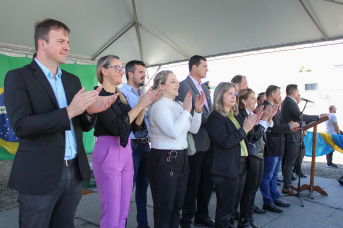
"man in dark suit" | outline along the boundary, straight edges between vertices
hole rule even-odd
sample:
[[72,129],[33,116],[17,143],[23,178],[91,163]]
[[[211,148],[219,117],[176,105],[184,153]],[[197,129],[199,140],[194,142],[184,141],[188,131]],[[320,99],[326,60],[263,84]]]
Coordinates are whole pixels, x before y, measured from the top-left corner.
[[[184,204],[182,208],[182,217],[180,221],[180,224],[182,228],[190,227],[193,218],[195,215],[194,224],[197,225],[202,225],[210,227],[214,227],[214,223],[209,216],[208,207],[213,188],[212,177],[210,173],[213,159],[213,151],[210,150],[210,141],[209,136],[206,130],[206,122],[212,108],[212,102],[206,85],[201,84],[201,79],[206,78],[206,74],[208,70],[206,60],[203,56],[194,55],[189,61],[189,69],[190,73],[186,79],[180,83],[179,91],[179,95],[175,98],[182,103],[188,91],[190,90],[192,94],[192,113],[197,112],[202,112],[202,121],[201,126],[197,134],[193,134],[194,139],[197,152],[192,156],[188,156],[190,170]],[[195,110],[194,104],[196,96],[202,93],[204,93],[206,97],[206,101],[202,110]]]
[[[285,207],[289,207],[290,205],[285,203],[280,200],[280,194],[277,189],[277,179],[281,164],[282,159],[285,149],[285,134],[299,127],[299,123],[292,122],[292,121],[287,124],[284,122],[279,111],[273,116],[273,127],[270,128],[270,132],[267,136],[265,148],[264,165],[264,171],[260,187],[261,194],[263,195],[263,209],[278,213],[282,213],[282,210],[275,206]],[[281,94],[280,87],[274,86],[276,85],[272,85],[267,88],[266,93],[266,99],[263,105],[266,107],[269,105],[279,105],[281,102]]]
[[[286,151],[284,157],[283,177],[284,181],[284,185],[282,191],[282,193],[293,195],[297,195],[296,188],[292,186],[292,180],[293,170],[299,150],[300,146],[302,130],[301,132],[300,130],[295,132],[289,132],[287,135],[287,142]],[[281,110],[281,115],[284,121],[287,122],[293,121],[294,122],[300,123],[301,119],[300,120],[301,112],[297,103],[300,98],[299,91],[296,84],[291,84],[286,87],[286,92],[287,96],[282,103]],[[328,114],[323,114],[319,116],[317,115],[303,115],[303,121],[308,122],[316,121],[321,117],[323,117]]]
[[81,85],[80,81],[76,76],[61,70],[58,65],[66,62],[66,57],[69,50],[69,28],[61,22],[51,19],[47,19],[35,25],[35,40],[36,52],[34,60],[28,65],[8,72],[5,78],[4,93],[4,99],[10,123],[19,139],[19,146],[13,164],[8,187],[16,190],[20,193],[18,198],[19,206],[19,227],[26,227],[42,228],[51,227],[74,227],[74,219],[77,207],[82,195],[82,180],[87,180],[91,174],[83,143],[82,131],[88,131],[93,127],[96,120],[96,113],[105,110],[115,101],[116,96],[102,98],[98,97],[98,91],[91,91],[85,92]]

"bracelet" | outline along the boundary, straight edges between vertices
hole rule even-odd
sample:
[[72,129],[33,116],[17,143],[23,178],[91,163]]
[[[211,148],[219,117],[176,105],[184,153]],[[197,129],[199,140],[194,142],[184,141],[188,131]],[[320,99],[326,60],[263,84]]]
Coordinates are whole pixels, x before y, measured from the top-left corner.
[[197,113],[202,113],[202,109],[201,111],[195,109],[193,110]]
[[131,113],[127,113],[129,114],[129,116],[130,114],[134,121],[135,118],[133,114]]
[[91,114],[86,111],[88,110],[85,110],[86,116],[87,114],[90,118],[94,118],[96,114]]

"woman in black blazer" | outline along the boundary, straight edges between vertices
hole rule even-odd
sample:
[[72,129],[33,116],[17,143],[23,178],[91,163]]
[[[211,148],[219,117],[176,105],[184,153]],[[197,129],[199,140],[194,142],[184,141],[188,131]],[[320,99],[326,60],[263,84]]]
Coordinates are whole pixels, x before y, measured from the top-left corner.
[[207,122],[207,130],[209,134],[214,152],[213,162],[211,171],[213,182],[216,188],[217,203],[216,214],[216,227],[221,228],[233,227],[234,223],[234,219],[231,215],[234,209],[234,205],[236,198],[240,199],[239,192],[241,195],[244,185],[247,167],[249,168],[248,149],[247,134],[253,127],[257,123],[258,119],[257,115],[251,115],[244,120],[238,113],[238,108],[236,102],[236,85],[231,83],[221,82],[217,87],[214,93],[214,100],[213,111],[209,116]]
[[[262,113],[263,106],[256,112],[258,116],[261,116],[261,119],[258,124],[254,126],[252,130],[247,134],[248,144],[249,158],[251,170],[247,171],[246,179],[243,192],[240,203],[240,219],[237,227],[247,227],[258,228],[254,223],[253,215],[254,207],[255,196],[261,181],[263,173],[264,167],[264,161],[263,157],[264,151],[265,131],[267,131],[268,127],[272,127],[272,114],[276,115],[277,107],[274,110],[271,105],[268,105]],[[239,114],[244,120],[252,113],[256,106],[257,101],[255,93],[252,89],[244,89],[240,91],[238,98]]]

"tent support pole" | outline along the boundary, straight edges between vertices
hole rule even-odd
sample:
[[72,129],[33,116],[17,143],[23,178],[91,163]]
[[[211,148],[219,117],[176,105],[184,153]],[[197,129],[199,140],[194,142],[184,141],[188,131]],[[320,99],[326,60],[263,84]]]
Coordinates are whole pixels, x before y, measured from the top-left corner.
[[311,14],[305,5],[302,0],[299,0],[299,1],[308,15],[311,19],[313,23],[314,23],[318,30],[319,30],[326,40],[330,40],[328,38],[320,27]]
[[135,4],[135,0],[132,0],[132,4],[133,10],[134,15],[135,25],[137,36],[140,52],[141,58],[141,59],[144,63],[143,52],[141,40],[141,37],[139,27],[139,23],[138,21],[136,8]]
[[134,23],[131,24],[123,30],[116,36],[111,40],[103,47],[92,57],[92,61],[93,60],[96,58],[110,46],[124,34],[132,27],[136,24]]
[[338,4],[343,5],[343,3],[342,2],[338,2],[334,0],[323,0],[331,3],[335,3]]
[[172,48],[183,56],[188,59],[190,59],[190,57],[186,54],[184,54],[180,51],[175,48],[167,42],[160,37],[145,26],[141,24],[140,24],[141,26],[156,37]]

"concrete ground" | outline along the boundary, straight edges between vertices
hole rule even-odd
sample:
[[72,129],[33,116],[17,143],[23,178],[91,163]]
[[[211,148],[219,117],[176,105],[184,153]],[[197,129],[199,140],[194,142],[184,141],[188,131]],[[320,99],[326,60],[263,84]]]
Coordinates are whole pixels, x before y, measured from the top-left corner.
[[[328,228],[339,227],[343,227],[343,186],[338,183],[337,180],[319,177],[315,177],[315,185],[319,186],[328,193],[328,196],[323,196],[316,192],[312,194],[313,199],[309,198],[309,191],[302,191],[302,201],[305,207],[302,207],[299,198],[287,196],[283,194],[281,199],[285,202],[291,204],[291,207],[285,208],[283,213],[280,214],[269,212],[263,215],[255,214],[255,223],[260,226],[266,228],[272,228],[276,227],[281,228],[285,227],[304,228],[310,228],[323,227]],[[99,227],[101,208],[98,193],[83,195],[77,211],[75,221],[75,227],[80,228],[94,228]],[[18,209],[5,211],[0,213],[0,228],[11,228],[18,227]],[[132,196],[129,215],[127,223],[127,228],[137,228],[136,217],[136,206],[134,200]],[[150,190],[149,188],[148,195],[148,215],[150,227],[153,227],[153,205]],[[215,218],[216,197],[214,191],[209,205],[210,217]],[[262,197],[259,191],[256,197],[256,205],[262,208]],[[300,179],[303,184],[309,184],[310,177]],[[283,186],[278,186],[280,193]],[[293,182],[297,186],[297,180]]]

